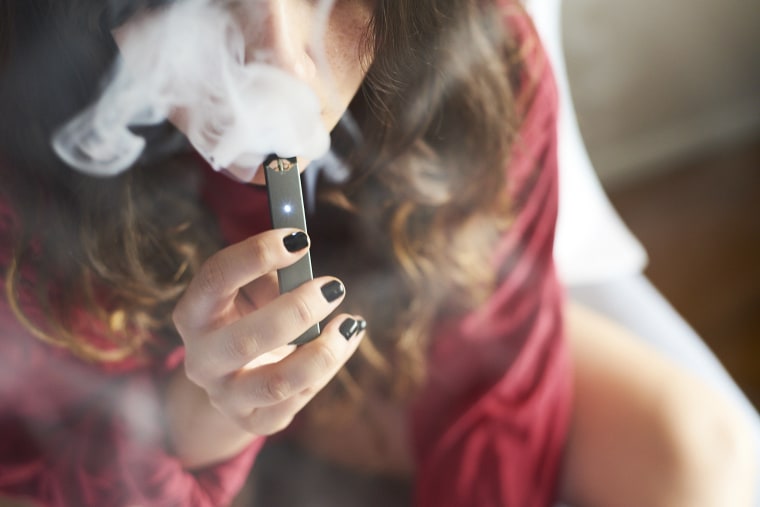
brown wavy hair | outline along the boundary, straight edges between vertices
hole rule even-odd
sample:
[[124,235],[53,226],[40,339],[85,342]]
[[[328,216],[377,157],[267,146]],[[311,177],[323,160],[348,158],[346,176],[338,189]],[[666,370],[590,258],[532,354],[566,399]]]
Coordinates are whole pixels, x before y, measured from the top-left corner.
[[[520,81],[520,49],[504,29],[503,16],[491,3],[468,0],[379,0],[366,39],[375,55],[367,77],[349,109],[361,132],[360,140],[339,127],[333,133],[333,147],[353,170],[348,182],[321,184],[319,212],[310,221],[315,270],[341,276],[349,288],[348,310],[363,314],[369,322],[369,336],[343,376],[342,394],[357,392],[357,383],[398,397],[409,393],[424,377],[424,358],[434,324],[443,315],[458,315],[482,303],[495,284],[490,248],[510,222],[505,169],[519,120],[514,92]],[[12,260],[6,274],[6,295],[19,319],[39,338],[69,350],[85,360],[100,362],[139,356],[147,361],[180,342],[170,320],[172,307],[203,260],[223,244],[215,224],[198,199],[198,168],[179,134],[168,126],[146,130],[150,148],[131,171],[111,179],[92,178],[73,171],[56,159],[49,146],[50,132],[91,100],[117,51],[109,32],[138,10],[162,1],[28,0],[22,3],[0,0],[0,73],[0,110],[7,111],[0,126],[0,187],[15,213]],[[93,346],[75,332],[69,317],[83,307],[110,329],[109,343]],[[26,297],[32,297],[47,318],[42,323],[24,311]]]
[[[519,49],[504,30],[504,15],[489,3],[460,0],[380,1],[373,22],[375,60],[351,109],[363,133],[363,143],[351,151],[351,143],[336,132],[334,146],[346,153],[350,166],[356,168],[347,184],[327,188],[324,195],[341,211],[324,212],[324,223],[333,228],[335,223],[349,224],[338,233],[333,230],[329,241],[314,244],[315,265],[341,274],[352,290],[348,306],[369,319],[371,340],[364,340],[359,357],[351,363],[354,378],[397,397],[412,392],[425,375],[425,357],[434,324],[444,315],[452,317],[478,306],[494,289],[495,271],[491,257],[492,245],[509,224],[510,204],[506,194],[506,167],[518,121],[514,92],[520,77]],[[320,214],[312,228],[322,232]],[[351,380],[344,370],[345,386]]]

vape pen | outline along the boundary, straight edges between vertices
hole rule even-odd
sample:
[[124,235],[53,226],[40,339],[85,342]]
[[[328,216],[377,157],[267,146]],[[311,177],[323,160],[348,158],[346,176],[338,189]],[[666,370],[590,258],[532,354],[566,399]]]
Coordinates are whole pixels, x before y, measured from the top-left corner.
[[[296,158],[281,158],[276,155],[270,155],[263,164],[269,201],[270,212],[273,228],[296,228],[306,232],[306,224],[303,198],[298,167]],[[313,278],[310,254],[308,251],[305,256],[291,266],[278,270],[278,280],[281,294],[292,290]],[[301,345],[318,337],[320,333],[319,325],[315,324],[291,344]]]

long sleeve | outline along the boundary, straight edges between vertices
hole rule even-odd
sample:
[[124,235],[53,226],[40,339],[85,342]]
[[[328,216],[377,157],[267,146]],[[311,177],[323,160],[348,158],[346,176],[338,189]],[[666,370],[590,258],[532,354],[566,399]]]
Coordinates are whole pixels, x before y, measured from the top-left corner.
[[242,485],[263,439],[259,439],[236,457],[205,469],[189,472],[165,449],[162,422],[160,382],[155,373],[148,371],[132,371],[115,375],[105,375],[94,366],[80,363],[66,354],[41,343],[13,323],[3,302],[0,309],[0,493],[26,497],[47,506],[115,507],[141,505],[155,507],[181,506],[216,507],[228,504]]
[[[111,385],[94,398],[73,409],[64,409],[54,414],[21,414],[3,406],[0,433],[4,436],[0,445],[0,490],[5,494],[24,496],[47,506],[176,506],[216,507],[228,504],[243,484],[261,442],[257,442],[234,458],[206,469],[190,472],[184,470],[180,462],[166,451],[153,422],[158,413],[149,380],[139,376],[130,378],[117,386]],[[119,398],[121,413],[113,412],[111,404],[105,398]],[[26,389],[27,396],[37,394]]]
[[[429,361],[429,378],[412,411],[412,440],[417,469],[415,495],[416,507],[545,507],[553,505],[570,416],[571,404],[571,367],[562,324],[563,293],[554,269],[552,251],[557,209],[557,155],[556,126],[557,94],[539,43],[526,57],[527,72],[533,72],[531,95],[508,171],[518,210],[515,220],[497,248],[496,262],[500,275],[500,284],[486,304],[465,318],[440,325]],[[535,33],[526,17],[511,20],[522,35]]]
[[[264,438],[258,439],[236,457],[201,470],[188,471],[166,448],[161,405],[163,382],[183,350],[177,349],[173,362],[161,357],[149,363],[131,360],[109,365],[90,364],[76,358],[65,350],[45,344],[22,326],[4,294],[0,299],[0,496],[17,496],[50,507],[120,507],[125,506],[168,507],[217,507],[229,504],[244,482]],[[9,214],[0,205],[0,280],[9,263]],[[89,322],[84,314],[77,318],[77,332],[85,334],[95,342],[104,340],[97,323]],[[43,319],[27,291],[21,290],[19,301],[28,317],[35,321]],[[28,285],[33,272],[22,275]]]

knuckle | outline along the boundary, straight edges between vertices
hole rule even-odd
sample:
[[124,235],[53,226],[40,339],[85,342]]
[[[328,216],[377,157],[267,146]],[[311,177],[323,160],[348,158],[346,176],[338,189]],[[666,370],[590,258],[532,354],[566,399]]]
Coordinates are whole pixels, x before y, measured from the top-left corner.
[[307,300],[302,295],[292,294],[292,314],[295,322],[300,325],[309,325],[314,321],[315,317],[313,312]]
[[259,340],[255,334],[244,329],[240,329],[232,332],[232,333],[225,342],[223,352],[229,359],[252,359],[258,356],[260,352]]
[[273,374],[266,377],[261,388],[261,394],[266,402],[273,403],[278,403],[287,399],[291,391],[290,386],[290,382],[283,375],[277,374]]
[[313,398],[322,388],[324,386],[320,386],[319,385],[315,386],[311,386],[304,389],[299,393],[299,396],[309,399]]
[[223,291],[226,281],[225,272],[223,262],[218,256],[211,256],[202,266],[196,276],[198,286],[201,291],[205,293],[216,294]]
[[251,240],[252,242],[251,248],[254,263],[258,264],[263,272],[268,272],[275,268],[276,262],[276,256],[274,251],[272,248],[263,238],[256,237]]
[[262,433],[260,429],[260,425],[258,422],[258,409],[252,415],[242,416],[236,416],[231,419],[241,428],[249,433],[256,435],[262,436],[266,436],[266,434]]
[[339,363],[339,357],[331,347],[327,344],[319,343],[315,348],[311,356],[310,360],[316,371],[323,371],[332,368]]

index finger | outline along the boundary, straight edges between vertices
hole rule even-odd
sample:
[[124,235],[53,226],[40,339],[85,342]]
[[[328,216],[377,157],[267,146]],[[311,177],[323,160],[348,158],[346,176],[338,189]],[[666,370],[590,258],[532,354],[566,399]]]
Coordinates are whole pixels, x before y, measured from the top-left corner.
[[308,245],[308,238],[303,231],[296,229],[275,229],[251,237],[239,243],[227,247],[214,254],[202,265],[178,303],[174,313],[174,322],[180,332],[190,329],[203,329],[218,322],[233,303],[239,289],[266,274],[294,263],[306,253]]

